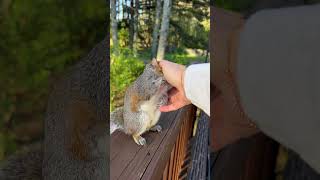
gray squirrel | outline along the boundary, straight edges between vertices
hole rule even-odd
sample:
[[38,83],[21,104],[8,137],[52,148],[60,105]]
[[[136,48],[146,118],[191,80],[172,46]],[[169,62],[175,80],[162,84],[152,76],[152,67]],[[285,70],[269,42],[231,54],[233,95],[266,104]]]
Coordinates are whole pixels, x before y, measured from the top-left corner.
[[151,62],[146,65],[144,70],[142,74],[130,85],[126,91],[124,99],[124,105],[114,110],[110,115],[110,133],[112,133],[118,129],[133,137],[134,141],[139,145],[146,145],[147,143],[145,139],[141,135],[145,132],[149,130],[160,132],[162,130],[161,126],[156,124],[159,120],[161,112],[159,110],[159,106],[167,104],[168,100],[168,92],[172,87],[165,79],[163,75],[160,67],[157,60],[153,59]]
[[48,100],[47,111],[45,117],[44,130],[45,130],[43,146],[30,152],[22,154],[15,155],[7,160],[0,168],[0,180],[27,180],[32,179],[60,180],[85,179],[102,180],[109,179],[109,141],[107,129],[109,129],[109,36],[102,40],[90,53],[60,78],[54,86]]

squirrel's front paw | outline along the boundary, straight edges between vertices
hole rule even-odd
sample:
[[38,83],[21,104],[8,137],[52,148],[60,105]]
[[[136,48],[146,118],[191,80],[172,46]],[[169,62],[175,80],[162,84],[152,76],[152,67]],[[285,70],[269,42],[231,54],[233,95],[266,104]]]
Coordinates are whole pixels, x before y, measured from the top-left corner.
[[142,145],[142,146],[147,144],[146,141],[146,139],[141,136],[133,136],[133,138],[136,143],[136,144],[141,145]]
[[162,127],[160,125],[156,125],[151,128],[149,129],[152,131],[161,132],[162,131]]
[[168,96],[169,95],[166,94],[162,95],[159,99],[159,100],[157,104],[157,108],[158,108],[164,105],[167,105],[168,101]]

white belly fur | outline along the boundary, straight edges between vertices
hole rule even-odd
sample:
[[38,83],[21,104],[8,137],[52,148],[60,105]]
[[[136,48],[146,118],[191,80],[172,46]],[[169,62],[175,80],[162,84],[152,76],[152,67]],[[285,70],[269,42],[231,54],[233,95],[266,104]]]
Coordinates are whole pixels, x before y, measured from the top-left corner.
[[148,124],[147,127],[148,130],[152,127],[156,125],[160,117],[161,112],[157,109],[157,104],[159,100],[159,95],[156,94],[149,99],[151,100],[145,101],[143,102],[140,107],[142,111],[146,112],[148,115],[149,116],[148,121],[150,121],[145,124]]

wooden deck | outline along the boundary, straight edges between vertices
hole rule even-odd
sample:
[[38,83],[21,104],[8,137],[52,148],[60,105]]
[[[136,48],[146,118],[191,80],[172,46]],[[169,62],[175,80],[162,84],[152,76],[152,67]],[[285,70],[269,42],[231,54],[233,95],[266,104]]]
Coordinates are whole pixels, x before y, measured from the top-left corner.
[[191,105],[174,112],[164,113],[161,115],[159,124],[162,125],[163,131],[160,133],[152,132],[148,132],[143,135],[147,141],[147,146],[138,146],[130,136],[118,131],[112,134],[110,144],[110,176],[112,180],[119,179],[127,180],[128,179],[132,180],[143,179],[167,179],[168,175],[172,179],[177,179],[179,175],[184,156],[187,148],[187,143],[192,134],[193,121],[195,118],[196,107]]

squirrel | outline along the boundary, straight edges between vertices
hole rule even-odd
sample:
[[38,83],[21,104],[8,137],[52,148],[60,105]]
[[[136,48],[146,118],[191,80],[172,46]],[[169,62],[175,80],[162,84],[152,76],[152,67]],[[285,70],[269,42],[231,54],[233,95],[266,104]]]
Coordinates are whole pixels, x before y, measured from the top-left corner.
[[162,72],[157,60],[153,59],[151,62],[146,65],[144,70],[142,74],[130,85],[126,91],[124,99],[124,103],[123,107],[116,108],[110,115],[110,131],[111,135],[117,128],[127,134],[132,136],[136,144],[141,145],[146,145],[147,143],[145,139],[141,135],[145,132],[149,130],[160,132],[162,130],[161,126],[157,124],[159,120],[161,112],[159,111],[159,107],[168,103],[168,92],[172,87],[165,79]]
[[56,81],[49,96],[44,124],[44,141],[42,147],[31,152],[14,155],[8,159],[0,168],[0,179],[9,180],[46,179],[50,180],[75,179],[91,179],[104,180],[109,178],[109,142],[107,129],[109,129],[109,60],[109,37],[107,37],[89,52],[90,53],[76,64],[71,67],[69,71]]

